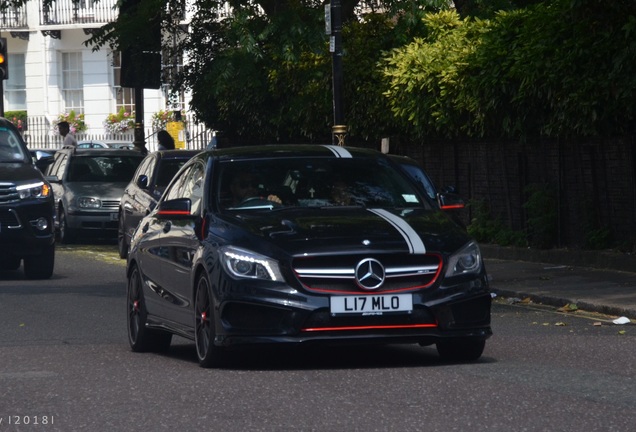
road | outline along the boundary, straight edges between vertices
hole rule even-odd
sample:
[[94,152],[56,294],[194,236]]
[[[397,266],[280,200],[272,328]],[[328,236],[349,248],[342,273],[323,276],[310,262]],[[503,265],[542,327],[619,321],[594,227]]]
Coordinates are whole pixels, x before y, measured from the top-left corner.
[[432,347],[405,346],[299,349],[270,348],[234,353],[232,368],[205,370],[198,367],[193,343],[177,338],[168,354],[135,354],[128,349],[125,328],[125,263],[117,259],[114,245],[62,247],[58,251],[54,278],[47,281],[25,281],[21,272],[0,272],[0,431],[161,431],[397,431],[632,431],[636,420],[636,332],[633,327],[617,327],[599,316],[581,317],[498,302],[493,307],[493,332],[483,358],[475,364],[443,364]]

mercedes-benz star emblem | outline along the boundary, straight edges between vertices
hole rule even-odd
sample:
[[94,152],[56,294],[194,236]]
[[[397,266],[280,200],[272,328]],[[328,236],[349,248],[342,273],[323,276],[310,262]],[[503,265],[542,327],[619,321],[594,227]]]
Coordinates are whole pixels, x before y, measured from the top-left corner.
[[385,270],[382,264],[377,260],[370,258],[366,258],[359,262],[355,270],[356,281],[362,289],[371,290],[379,288],[383,283],[385,279]]

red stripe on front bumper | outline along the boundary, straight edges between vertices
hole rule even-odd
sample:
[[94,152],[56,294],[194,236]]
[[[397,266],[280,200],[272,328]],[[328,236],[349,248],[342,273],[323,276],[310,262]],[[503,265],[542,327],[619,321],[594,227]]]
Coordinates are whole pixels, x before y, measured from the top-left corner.
[[335,327],[331,327],[309,328],[301,329],[301,331],[308,332],[331,331],[346,331],[369,330],[375,330],[398,329],[404,329],[427,328],[436,328],[438,324],[413,324],[411,325],[386,325],[364,326],[353,326]]

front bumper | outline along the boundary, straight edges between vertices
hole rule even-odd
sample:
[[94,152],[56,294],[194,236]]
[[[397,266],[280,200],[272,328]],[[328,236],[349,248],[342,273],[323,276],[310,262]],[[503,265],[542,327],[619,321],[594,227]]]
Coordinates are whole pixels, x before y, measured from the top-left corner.
[[80,211],[68,212],[66,216],[68,228],[86,230],[101,230],[116,231],[118,227],[118,213],[116,209],[112,211]]
[[[485,275],[482,278],[444,289],[430,288],[413,292],[413,310],[408,313],[362,315],[363,314],[335,315],[330,312],[330,296],[302,293],[290,288],[285,290],[266,289],[262,286],[256,289],[247,289],[236,284],[233,289],[215,293],[219,296],[219,312],[217,316],[216,345],[223,346],[246,344],[279,343],[418,343],[425,345],[432,344],[442,338],[463,337],[486,339],[492,335],[490,324],[491,299]],[[237,283],[233,281],[225,284],[226,288]]]
[[21,257],[41,254],[44,249],[54,244],[55,240],[54,231],[54,220],[51,202],[40,202],[12,207],[0,207],[0,256],[16,256]]

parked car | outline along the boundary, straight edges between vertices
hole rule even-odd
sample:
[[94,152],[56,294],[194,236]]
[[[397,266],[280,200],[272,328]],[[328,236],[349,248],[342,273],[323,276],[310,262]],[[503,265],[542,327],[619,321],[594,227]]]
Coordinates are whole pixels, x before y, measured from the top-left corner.
[[53,188],[56,204],[56,226],[61,243],[72,243],[80,232],[93,233],[103,236],[116,235],[118,224],[118,208],[124,189],[131,179],[143,157],[142,153],[115,149],[81,149],[65,148],[56,152],[54,163],[47,168],[46,175]]
[[326,145],[237,147],[203,152],[189,160],[173,179],[153,211],[143,218],[133,236],[127,264],[127,334],[132,351],[167,350],[174,334],[194,340],[199,364],[206,368],[224,363],[227,348],[272,343],[286,344],[339,343],[404,343],[435,344],[442,358],[457,361],[474,361],[482,355],[486,339],[491,335],[490,318],[491,299],[486,271],[477,243],[434,204],[411,179],[385,155],[371,150]]
[[413,159],[407,156],[389,155],[391,159],[400,165],[402,169],[425,190],[426,194],[432,199],[436,201],[441,209],[446,211],[462,209],[465,208],[465,202],[457,193],[455,187],[449,186],[440,191],[421,166]]
[[42,172],[38,170],[34,164],[28,149],[20,134],[13,124],[4,118],[0,118],[0,270],[17,270],[24,261],[24,274],[29,279],[48,279],[54,271],[55,246],[53,191],[50,184],[43,178]]
[[127,186],[121,199],[119,210],[118,243],[119,254],[122,259],[127,257],[132,235],[140,220],[154,209],[158,200],[170,181],[181,167],[192,157],[200,151],[193,150],[166,150],[149,153],[140,164],[131,181]]
[[78,142],[78,148],[99,148],[104,149],[108,148],[119,149],[126,149],[131,150],[135,148],[132,142],[119,140],[83,140]]

